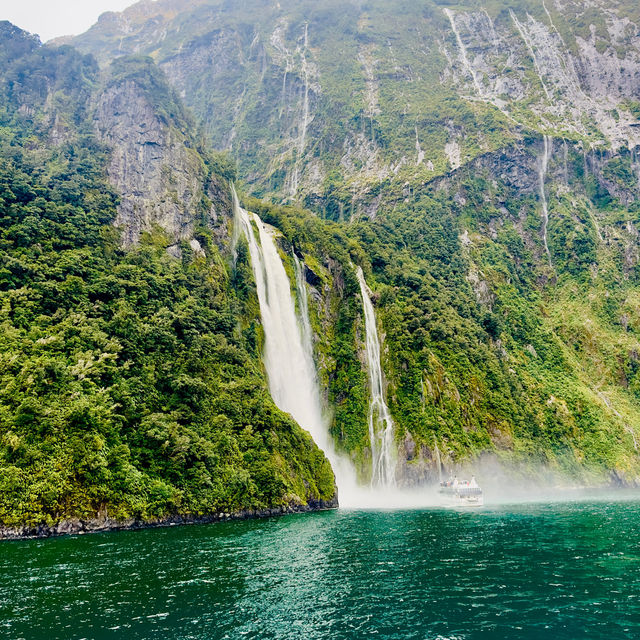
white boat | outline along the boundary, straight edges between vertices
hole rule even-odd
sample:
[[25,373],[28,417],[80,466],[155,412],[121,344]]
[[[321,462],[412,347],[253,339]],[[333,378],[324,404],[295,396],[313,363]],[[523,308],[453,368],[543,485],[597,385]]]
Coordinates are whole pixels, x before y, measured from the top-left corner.
[[442,505],[449,507],[478,507],[483,506],[484,502],[482,490],[477,483],[474,475],[470,481],[459,481],[456,476],[454,479],[440,483],[439,495]]

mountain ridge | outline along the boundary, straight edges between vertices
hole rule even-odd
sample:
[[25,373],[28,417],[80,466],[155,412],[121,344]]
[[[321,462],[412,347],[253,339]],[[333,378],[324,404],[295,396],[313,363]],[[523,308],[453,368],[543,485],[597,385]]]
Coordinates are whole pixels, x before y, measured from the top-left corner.
[[[599,4],[584,12],[578,4],[521,2],[508,10],[498,3],[472,3],[457,8],[449,3],[392,4],[382,1],[314,4],[255,2],[241,9],[224,3],[202,1],[175,17],[163,16],[161,7],[146,20],[142,4],[135,20],[119,31],[106,33],[99,24],[73,42],[105,60],[124,52],[150,52],[204,123],[210,140],[216,148],[233,150],[243,176],[254,194],[296,199],[326,216],[344,215],[349,206],[364,215],[374,213],[377,189],[400,190],[406,181],[415,184],[441,174],[530,130],[584,142],[585,148],[635,146],[640,141],[635,102],[640,92],[639,41],[635,10],[623,2]],[[252,141],[264,146],[271,158],[261,155]]]

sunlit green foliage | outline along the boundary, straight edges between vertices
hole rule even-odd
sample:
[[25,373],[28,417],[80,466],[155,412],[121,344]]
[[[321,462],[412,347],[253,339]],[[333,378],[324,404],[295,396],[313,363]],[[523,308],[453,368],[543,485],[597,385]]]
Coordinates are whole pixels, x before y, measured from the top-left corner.
[[[310,499],[331,498],[335,492],[330,465],[306,433],[275,407],[267,390],[256,345],[255,324],[239,322],[243,302],[252,292],[235,292],[214,242],[207,243],[207,257],[197,257],[185,244],[180,262],[164,251],[170,242],[159,228],[149,231],[136,249],[123,253],[113,226],[117,202],[104,174],[109,152],[84,132],[85,121],[67,129],[67,142],[52,145],[48,139],[46,95],[36,101],[38,77],[48,78],[47,87],[57,86],[61,103],[81,108],[92,82],[92,63],[68,48],[60,50],[44,48],[6,71],[0,125],[0,523],[8,525],[50,523],[71,517],[95,517],[99,512],[117,518],[158,518],[177,513],[197,515],[305,503]],[[212,158],[213,171],[222,167],[229,177],[228,161]],[[18,110],[24,100],[33,107],[26,115]],[[28,64],[31,75],[21,76]]]

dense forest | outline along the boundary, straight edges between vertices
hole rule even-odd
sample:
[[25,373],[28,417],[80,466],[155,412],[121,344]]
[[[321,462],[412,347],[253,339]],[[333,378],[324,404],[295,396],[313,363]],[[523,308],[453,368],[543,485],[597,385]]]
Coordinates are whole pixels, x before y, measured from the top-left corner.
[[[332,498],[335,491],[330,467],[309,436],[272,404],[260,366],[255,322],[243,325],[240,312],[252,287],[232,288],[226,266],[205,228],[198,237],[206,247],[206,256],[192,254],[186,244],[180,261],[165,252],[169,242],[161,228],[149,229],[136,249],[122,251],[117,230],[111,225],[119,199],[106,179],[105,167],[108,151],[93,138],[86,104],[98,81],[96,63],[69,48],[40,48],[29,36],[4,26],[0,50],[4,61],[0,139],[0,291],[2,322],[0,362],[0,522],[7,525],[50,523],[69,517],[156,518],[177,512],[197,515],[278,506]],[[51,145],[45,86],[60,106],[54,114],[71,132],[66,142]],[[31,108],[24,114],[25,95]]]

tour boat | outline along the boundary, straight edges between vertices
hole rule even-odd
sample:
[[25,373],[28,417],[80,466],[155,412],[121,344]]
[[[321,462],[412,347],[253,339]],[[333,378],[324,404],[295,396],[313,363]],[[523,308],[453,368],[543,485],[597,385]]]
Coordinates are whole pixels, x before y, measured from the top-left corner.
[[454,507],[478,507],[483,506],[483,492],[477,483],[474,475],[470,481],[459,481],[456,476],[454,479],[440,483],[439,495],[443,506]]

